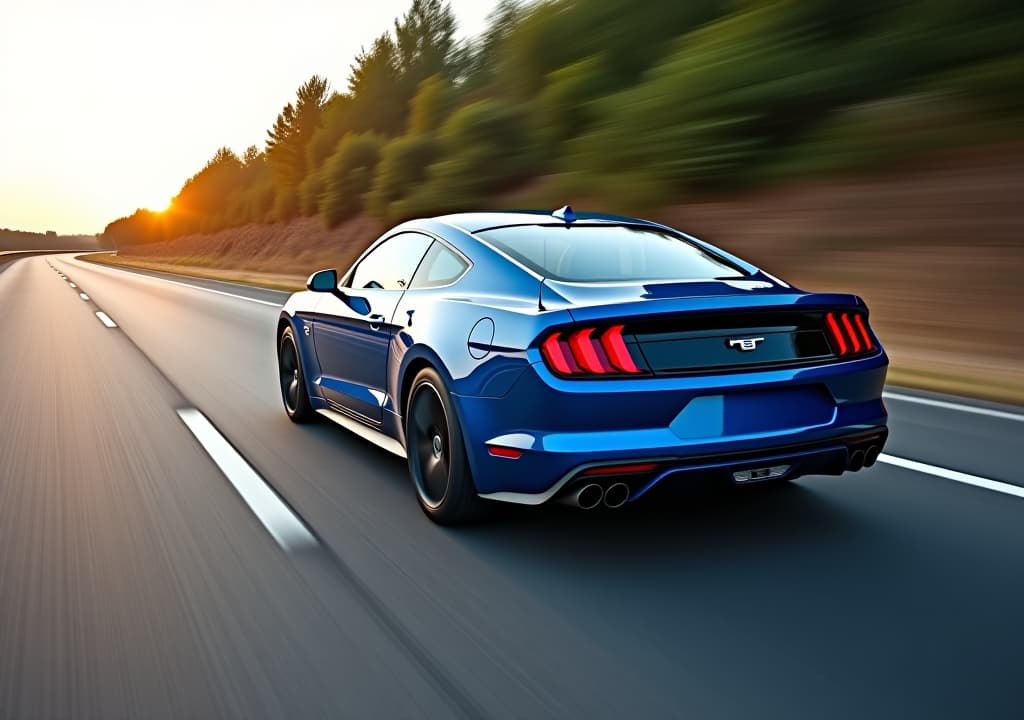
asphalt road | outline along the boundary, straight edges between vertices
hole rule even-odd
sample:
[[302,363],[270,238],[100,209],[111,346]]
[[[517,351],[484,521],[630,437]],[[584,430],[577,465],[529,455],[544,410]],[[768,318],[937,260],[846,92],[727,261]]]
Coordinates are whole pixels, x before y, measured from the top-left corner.
[[[666,491],[616,512],[587,513],[562,507],[503,511],[485,526],[450,531],[432,525],[418,510],[403,462],[332,425],[295,426],[280,409],[273,348],[280,293],[209,281],[164,278],[100,267],[63,255],[20,259],[0,266],[0,565],[0,718],[130,717],[861,718],[1020,718],[1024,657],[1024,499],[1016,459],[1024,434],[1024,410],[892,389],[888,462],[844,478],[807,478],[782,491]],[[200,412],[241,456],[232,461],[263,479],[304,540],[280,543],[217,464],[227,462],[190,430],[179,413]]]

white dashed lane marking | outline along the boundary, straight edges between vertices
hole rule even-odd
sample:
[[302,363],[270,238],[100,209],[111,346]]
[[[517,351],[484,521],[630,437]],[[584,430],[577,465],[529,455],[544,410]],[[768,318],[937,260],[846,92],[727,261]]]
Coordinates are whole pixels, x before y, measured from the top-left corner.
[[283,549],[290,551],[316,547],[319,543],[306,526],[199,410],[192,408],[182,408],[177,411],[179,416],[267,530]]
[[877,458],[879,462],[977,487],[986,489],[1017,497],[1024,498],[1024,487],[969,474],[883,453]]

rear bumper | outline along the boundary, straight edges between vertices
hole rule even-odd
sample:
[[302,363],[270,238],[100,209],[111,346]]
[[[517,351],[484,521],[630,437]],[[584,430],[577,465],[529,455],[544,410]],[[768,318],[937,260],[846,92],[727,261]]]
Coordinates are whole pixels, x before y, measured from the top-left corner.
[[[639,497],[660,481],[698,475],[730,478],[735,470],[765,467],[773,463],[789,465],[785,477],[813,474],[839,474],[848,468],[851,455],[865,438],[880,449],[886,438],[887,415],[881,396],[888,360],[882,352],[874,357],[816,367],[729,375],[599,381],[564,380],[551,376],[543,366],[534,365],[500,398],[453,396],[461,419],[474,478],[481,497],[531,505],[540,504],[572,489],[588,467],[625,462],[655,463],[655,470],[629,480],[633,498]],[[520,449],[519,458],[494,457],[488,446]],[[601,481],[624,480],[621,476],[602,475]]]
[[[575,469],[562,480],[555,496],[570,493],[579,486],[596,480],[606,486],[615,482],[625,482],[630,488],[629,501],[637,499],[662,482],[681,482],[704,480],[750,484],[775,480],[788,480],[807,475],[840,475],[849,470],[856,470],[873,465],[884,446],[888,436],[888,428],[880,427],[875,429],[825,441],[793,446],[776,447],[742,453],[693,457],[661,458],[653,461],[655,469],[623,474],[604,472],[599,476],[587,475],[587,471],[596,468],[613,471],[615,467],[590,464]],[[758,472],[773,471],[759,478]]]

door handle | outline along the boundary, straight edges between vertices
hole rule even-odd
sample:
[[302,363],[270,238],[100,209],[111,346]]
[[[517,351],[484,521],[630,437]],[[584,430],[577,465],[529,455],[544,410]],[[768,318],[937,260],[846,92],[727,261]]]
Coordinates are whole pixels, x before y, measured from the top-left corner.
[[386,318],[382,315],[377,313],[369,315],[369,325],[372,330],[379,330],[381,325]]

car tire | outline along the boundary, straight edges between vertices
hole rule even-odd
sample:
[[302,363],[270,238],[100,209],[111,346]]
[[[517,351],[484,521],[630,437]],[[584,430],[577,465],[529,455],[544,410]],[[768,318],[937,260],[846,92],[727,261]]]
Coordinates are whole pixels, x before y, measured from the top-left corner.
[[481,516],[485,502],[478,497],[469,466],[463,434],[443,380],[433,368],[425,368],[419,372],[413,381],[405,415],[406,448],[410,472],[420,506],[427,516],[440,525],[458,525],[472,522]]
[[289,418],[295,423],[309,423],[319,418],[310,403],[299,351],[292,328],[288,325],[280,335],[278,346],[278,359],[280,386],[284,407]]

